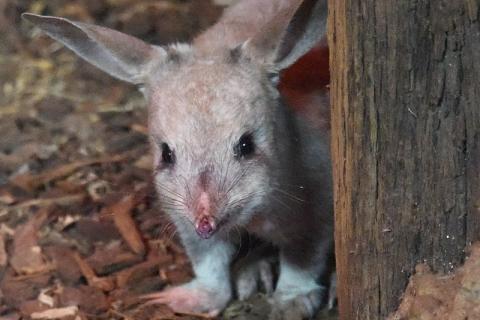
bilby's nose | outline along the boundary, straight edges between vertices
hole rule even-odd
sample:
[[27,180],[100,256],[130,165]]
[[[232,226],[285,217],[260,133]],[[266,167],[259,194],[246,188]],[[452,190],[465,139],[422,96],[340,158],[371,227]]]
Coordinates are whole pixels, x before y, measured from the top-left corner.
[[196,220],[195,227],[197,233],[201,238],[206,239],[210,238],[211,235],[215,232],[216,228],[215,222],[214,222],[213,218],[207,216],[203,216]]

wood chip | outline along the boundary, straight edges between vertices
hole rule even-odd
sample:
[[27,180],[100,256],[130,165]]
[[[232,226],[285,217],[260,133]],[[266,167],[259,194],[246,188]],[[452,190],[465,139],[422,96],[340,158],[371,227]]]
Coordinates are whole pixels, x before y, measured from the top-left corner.
[[56,274],[61,280],[63,284],[71,285],[72,284],[77,284],[80,280],[82,276],[79,266],[73,255],[73,251],[67,246],[56,245],[43,248],[45,253],[52,261],[55,266]]
[[110,219],[103,219],[87,218],[83,217],[75,223],[75,234],[78,234],[78,237],[83,240],[83,239],[91,243],[101,242],[104,243],[108,243],[116,240],[120,240],[120,235],[112,220]]
[[0,188],[0,203],[2,203],[8,205],[9,205],[13,204],[16,200],[16,199],[12,193],[7,190],[2,188],[1,190]]
[[0,232],[0,268],[5,267],[7,264],[8,260],[8,256],[6,251],[5,242],[5,234]]
[[189,268],[175,268],[177,269],[167,270],[169,269],[166,270],[167,278],[170,283],[170,284],[177,285],[184,283],[185,283],[192,278],[192,276],[188,269]]
[[46,220],[48,216],[48,210],[44,209],[39,211],[26,223],[18,227],[15,233],[13,244],[13,253],[10,260],[10,264],[15,271],[20,274],[32,274],[45,269],[45,265],[40,248],[38,245],[38,231],[41,226]]
[[88,284],[93,287],[97,288],[103,291],[110,291],[114,289],[115,285],[113,279],[105,277],[98,277],[88,263],[77,253],[75,252],[74,257],[83,275],[86,279]]
[[133,252],[140,255],[144,255],[146,251],[144,242],[136,225],[135,222],[131,216],[131,212],[137,203],[137,198],[136,200],[135,194],[131,194],[122,198],[119,202],[114,204],[109,208],[106,211],[111,213],[115,224],[120,233],[130,248]]
[[39,294],[42,289],[49,286],[50,275],[44,274],[36,274],[24,279],[19,279],[10,268],[7,270],[0,283],[1,291],[3,295],[2,300],[5,304],[11,307],[19,307],[24,302],[30,300],[36,300]]
[[172,257],[167,255],[161,255],[163,256],[156,257],[149,260],[140,264],[138,264],[132,267],[121,271],[116,274],[116,278],[117,286],[121,288],[132,285],[136,282],[141,279],[158,273],[158,268],[167,265],[173,261]]
[[48,291],[51,291],[47,289],[43,289],[40,293],[37,299],[38,299],[38,301],[50,307],[53,307],[55,303],[55,301],[53,297],[47,294]]
[[134,166],[141,169],[150,171],[153,167],[153,157],[151,154],[147,154],[140,157],[136,162],[135,160]]
[[64,317],[76,315],[78,311],[78,307],[76,306],[68,306],[70,307],[59,308],[55,308],[51,309],[41,312],[36,312],[31,314],[30,317],[33,319],[60,319]]
[[131,129],[136,132],[143,133],[141,134],[147,135],[149,134],[148,129],[147,127],[141,124],[135,123],[131,125]]
[[80,310],[81,310],[89,314],[101,314],[109,309],[110,304],[105,294],[99,289],[89,286],[81,285],[77,287],[64,287],[62,291],[59,295],[59,304],[63,306],[78,306]]
[[128,158],[127,155],[119,154],[121,155],[105,156],[94,159],[83,160],[67,164],[61,165],[60,166],[46,171],[36,175],[34,175],[27,173],[14,176],[10,181],[13,184],[25,190],[30,191],[34,190],[40,186],[49,182],[69,175],[79,169],[88,166],[96,164],[109,163],[117,162],[122,161]]
[[18,209],[30,207],[34,206],[41,207],[46,207],[54,205],[70,205],[76,203],[81,203],[85,198],[85,193],[81,193],[79,194],[69,195],[51,198],[43,198],[27,200],[23,202],[19,203],[12,208]]
[[16,313],[11,313],[13,314],[9,314],[1,316],[0,315],[0,320],[19,320],[21,319],[20,315]]
[[104,244],[96,246],[94,253],[86,259],[87,263],[93,268],[98,275],[108,274],[120,270],[130,267],[143,261],[143,258],[133,253],[125,247],[121,241],[115,241],[106,245]]
[[23,301],[19,307],[18,309],[22,315],[28,316],[33,313],[36,313],[45,311],[52,308],[54,306],[49,306],[44,304],[36,299],[35,300],[31,300]]

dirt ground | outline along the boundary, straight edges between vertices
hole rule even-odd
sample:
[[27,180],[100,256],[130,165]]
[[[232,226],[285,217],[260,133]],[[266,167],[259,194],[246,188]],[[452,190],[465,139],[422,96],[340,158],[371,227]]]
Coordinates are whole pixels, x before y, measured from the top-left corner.
[[[159,290],[166,286],[186,282],[192,275],[189,263],[175,236],[175,231],[157,208],[151,182],[151,159],[146,132],[146,113],[143,98],[135,88],[110,78],[49,39],[20,18],[20,13],[27,11],[41,14],[62,16],[85,22],[93,22],[132,34],[157,44],[187,40],[217,19],[223,8],[209,1],[85,0],[70,1],[52,0],[29,1],[25,0],[0,0],[0,310],[0,320],[37,319],[153,319],[202,319],[204,315],[177,315],[166,307],[145,305],[138,299],[139,295]],[[233,302],[222,316],[228,319],[264,319],[269,307],[264,297],[259,295],[247,302]],[[323,314],[322,319],[336,316]]]
[[450,274],[433,274],[426,265],[421,264],[416,267],[415,275],[410,278],[410,282],[406,290],[401,304],[398,310],[387,319],[390,320],[405,320],[409,319],[424,320],[473,320],[480,319],[480,243],[469,248],[469,254],[463,267]]

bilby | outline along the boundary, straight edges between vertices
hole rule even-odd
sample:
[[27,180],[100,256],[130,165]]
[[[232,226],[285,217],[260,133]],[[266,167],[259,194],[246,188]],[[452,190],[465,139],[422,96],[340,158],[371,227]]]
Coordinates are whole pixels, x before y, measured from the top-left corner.
[[195,278],[186,284],[170,288],[150,296],[152,303],[163,303],[178,311],[217,314],[227,305],[234,293],[230,267],[237,250],[233,234],[241,230],[272,244],[279,249],[280,271],[273,295],[270,319],[299,319],[312,317],[320,306],[325,290],[318,280],[324,273],[333,244],[331,171],[328,140],[309,121],[294,114],[283,102],[277,87],[280,72],[295,62],[325,35],[327,10],[326,0],[244,0],[227,9],[220,21],[195,39],[192,44],[174,44],[163,47],[151,45],[133,37],[105,28],[60,18],[27,14],[22,15],[83,58],[116,78],[132,83],[140,87],[148,103],[148,124],[154,158],[154,177],[160,203],[175,225],[194,269]]

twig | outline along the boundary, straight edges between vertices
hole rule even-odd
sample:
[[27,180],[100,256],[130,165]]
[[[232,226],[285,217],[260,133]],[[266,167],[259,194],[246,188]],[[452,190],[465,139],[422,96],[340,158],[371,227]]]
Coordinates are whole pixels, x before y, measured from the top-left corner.
[[94,159],[87,160],[83,160],[67,164],[61,165],[60,166],[46,171],[37,175],[28,174],[28,173],[15,176],[10,179],[11,183],[23,189],[30,191],[35,189],[42,185],[54,180],[64,177],[83,167],[88,166],[95,164],[119,162],[125,160],[129,157],[124,154],[119,154],[121,155],[105,156]]
[[13,209],[20,209],[29,207],[33,206],[42,207],[47,207],[53,205],[68,205],[74,203],[82,202],[85,198],[86,195],[83,193],[78,194],[63,196],[51,198],[44,198],[27,200],[11,207]]

